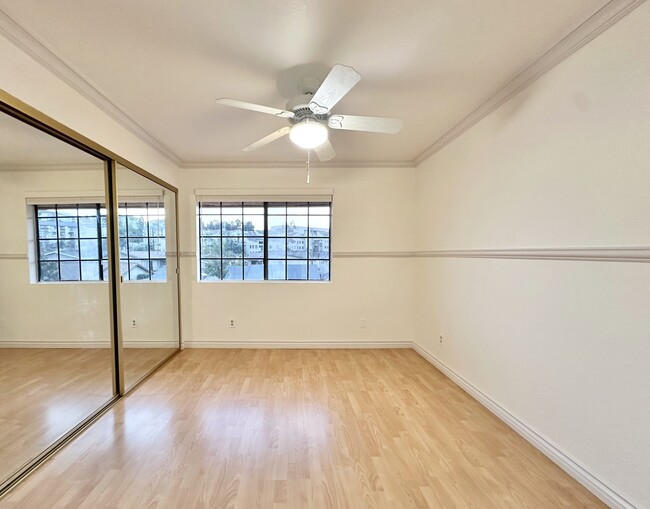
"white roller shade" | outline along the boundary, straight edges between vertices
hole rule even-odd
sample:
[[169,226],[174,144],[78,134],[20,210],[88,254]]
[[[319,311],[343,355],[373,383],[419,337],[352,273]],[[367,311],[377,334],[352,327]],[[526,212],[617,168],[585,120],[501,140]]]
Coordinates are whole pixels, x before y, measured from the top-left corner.
[[[25,197],[27,205],[44,205],[85,204],[104,204],[105,200],[105,196],[102,191],[49,191],[41,192],[35,191],[26,193]],[[160,190],[125,190],[118,193],[118,199],[120,203],[155,202],[163,202],[164,191]]]
[[99,191],[50,191],[48,192],[31,192],[26,194],[26,202],[28,205],[81,204],[91,204],[104,203],[106,196]]
[[266,188],[256,189],[252,188],[244,189],[195,189],[195,194],[197,201],[202,202],[210,201],[233,202],[313,202],[328,203],[332,202],[333,196],[333,189],[319,188],[312,188],[270,189]]

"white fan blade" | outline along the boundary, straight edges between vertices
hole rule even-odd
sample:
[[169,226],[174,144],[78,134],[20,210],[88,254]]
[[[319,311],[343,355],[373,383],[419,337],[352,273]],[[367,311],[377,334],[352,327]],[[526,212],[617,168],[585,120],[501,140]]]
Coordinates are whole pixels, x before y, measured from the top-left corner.
[[361,77],[352,67],[336,64],[332,69],[312,98],[309,104],[309,108],[316,114],[325,114],[337,103],[360,81]]
[[273,115],[284,118],[292,118],[295,113],[288,111],[241,101],[229,98],[220,98],[215,101],[221,105],[254,111]]
[[249,152],[255,150],[272,142],[286,135],[290,132],[291,128],[292,127],[286,126],[272,133],[249,145],[241,149],[244,152]]
[[336,154],[329,140],[326,140],[323,144],[315,148],[314,149],[319,160],[322,162],[328,161],[334,158]]
[[364,131],[377,133],[394,134],[399,132],[403,126],[403,119],[394,118],[346,115],[331,115],[328,120],[328,125],[330,128],[347,130]]

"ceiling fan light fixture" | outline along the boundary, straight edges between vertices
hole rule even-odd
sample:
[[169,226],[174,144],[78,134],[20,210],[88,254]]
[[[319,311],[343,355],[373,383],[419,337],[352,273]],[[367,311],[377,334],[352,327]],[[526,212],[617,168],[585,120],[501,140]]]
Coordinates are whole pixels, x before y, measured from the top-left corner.
[[291,141],[300,147],[306,149],[316,148],[326,142],[328,138],[328,130],[326,126],[316,121],[307,119],[291,127],[290,136]]

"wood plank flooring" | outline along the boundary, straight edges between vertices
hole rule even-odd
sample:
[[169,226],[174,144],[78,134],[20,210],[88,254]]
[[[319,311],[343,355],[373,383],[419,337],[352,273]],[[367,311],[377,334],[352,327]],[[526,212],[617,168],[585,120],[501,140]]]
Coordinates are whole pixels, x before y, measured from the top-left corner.
[[0,508],[230,508],[234,509],[363,508],[558,508],[605,507],[601,502],[411,350],[185,350],[0,501]]
[[[17,349],[1,348],[0,353],[0,481],[5,479],[112,398],[113,390],[111,359],[111,349],[43,349],[39,348]],[[130,348],[125,350],[125,379],[135,382],[172,351],[168,349],[158,349]]]

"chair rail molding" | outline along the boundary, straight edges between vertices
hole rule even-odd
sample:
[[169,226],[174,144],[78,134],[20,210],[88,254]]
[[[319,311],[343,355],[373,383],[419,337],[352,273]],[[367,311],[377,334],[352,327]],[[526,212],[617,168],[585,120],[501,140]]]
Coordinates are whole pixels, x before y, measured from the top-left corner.
[[546,260],[599,261],[604,262],[633,262],[650,263],[650,246],[610,246],[608,247],[550,247],[532,248],[466,249],[419,251],[400,251],[392,252],[375,251],[335,252],[331,253],[333,258],[484,258],[507,259]]

